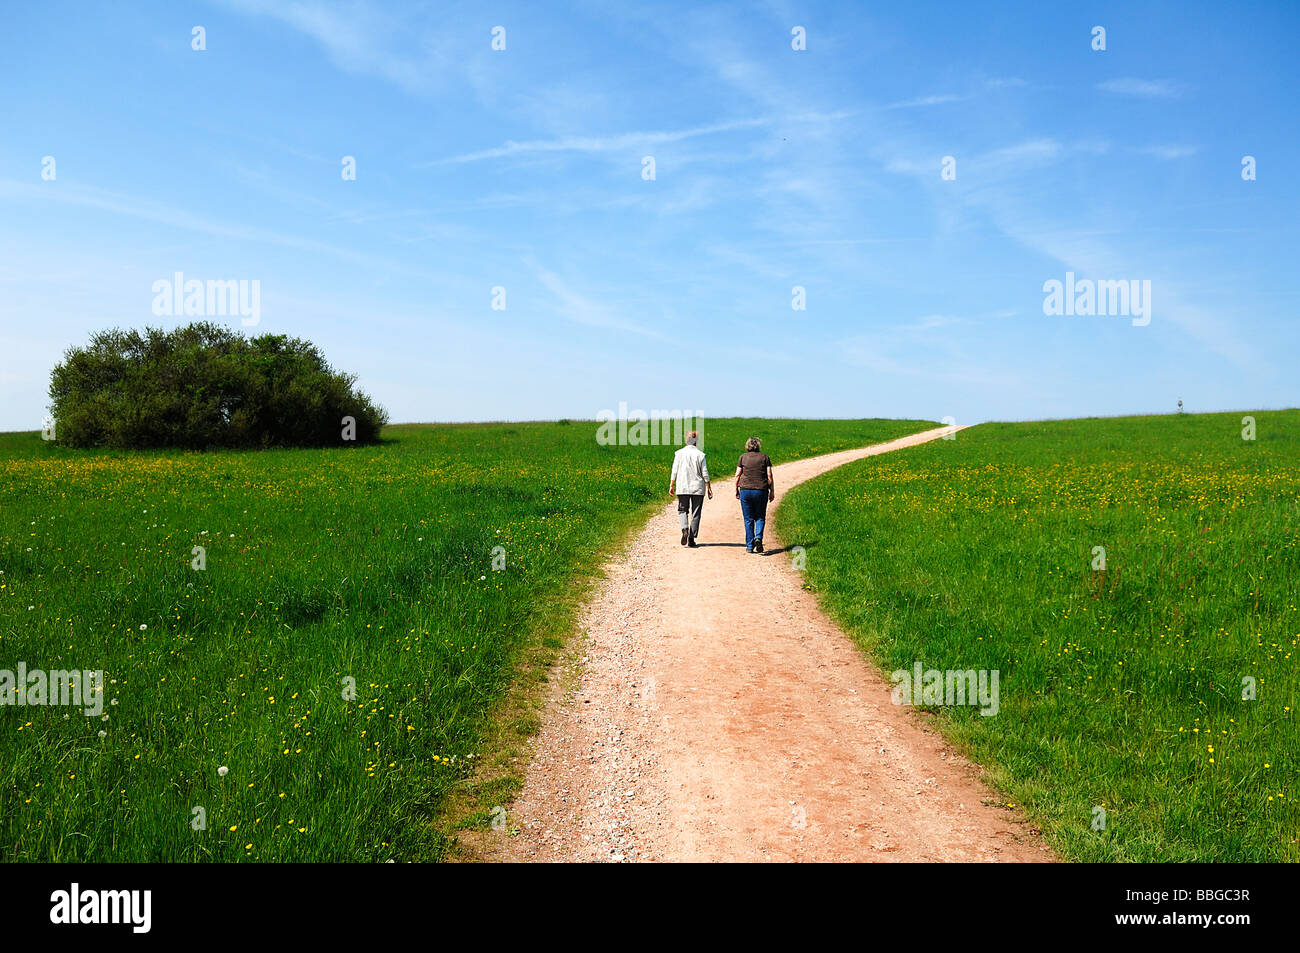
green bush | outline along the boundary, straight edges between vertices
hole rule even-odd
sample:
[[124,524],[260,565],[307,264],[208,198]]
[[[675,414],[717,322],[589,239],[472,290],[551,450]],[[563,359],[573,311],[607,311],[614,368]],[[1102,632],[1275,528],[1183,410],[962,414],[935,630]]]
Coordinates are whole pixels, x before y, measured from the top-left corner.
[[108,330],[95,334],[87,348],[71,348],[52,372],[49,393],[58,442],[71,446],[132,448],[241,448],[336,445],[343,442],[344,417],[354,418],[356,443],[374,443],[387,420],[386,412],[355,387],[355,377],[332,369],[313,343],[284,335],[266,334],[249,339],[225,327],[206,321],[174,329]]

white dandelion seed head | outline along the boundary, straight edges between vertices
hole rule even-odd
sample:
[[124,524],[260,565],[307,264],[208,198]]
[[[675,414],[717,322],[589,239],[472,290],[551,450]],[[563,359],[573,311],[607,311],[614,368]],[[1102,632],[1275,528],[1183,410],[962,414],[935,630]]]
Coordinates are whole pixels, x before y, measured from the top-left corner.
[[220,766],[217,770],[218,776],[223,777],[227,775],[229,770],[227,766]]

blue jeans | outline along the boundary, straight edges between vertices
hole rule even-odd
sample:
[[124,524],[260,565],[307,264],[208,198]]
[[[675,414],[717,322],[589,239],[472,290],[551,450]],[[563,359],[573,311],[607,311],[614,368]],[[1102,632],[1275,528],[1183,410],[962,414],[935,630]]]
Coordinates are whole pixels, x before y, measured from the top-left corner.
[[762,541],[768,496],[768,491],[764,489],[740,489],[740,501],[745,524],[746,544],[747,551],[753,550],[755,540]]

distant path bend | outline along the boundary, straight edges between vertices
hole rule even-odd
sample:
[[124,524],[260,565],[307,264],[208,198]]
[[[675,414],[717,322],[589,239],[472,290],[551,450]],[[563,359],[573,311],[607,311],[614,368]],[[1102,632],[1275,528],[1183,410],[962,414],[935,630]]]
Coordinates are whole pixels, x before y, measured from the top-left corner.
[[[890,685],[872,668],[846,634],[824,615],[769,527],[766,556],[746,554],[740,508],[729,483],[719,482],[704,510],[699,549],[682,548],[674,502],[652,517],[625,554],[607,567],[608,578],[584,611],[582,627],[588,633],[578,688],[557,679],[530,756],[522,794],[507,809],[506,833],[491,835],[484,846],[492,859],[531,861],[1041,861],[1054,859],[1020,817],[993,797],[966,763],[910,711],[891,702]],[[791,487],[847,462],[929,441],[956,430],[947,426],[872,446],[776,466],[777,504]]]

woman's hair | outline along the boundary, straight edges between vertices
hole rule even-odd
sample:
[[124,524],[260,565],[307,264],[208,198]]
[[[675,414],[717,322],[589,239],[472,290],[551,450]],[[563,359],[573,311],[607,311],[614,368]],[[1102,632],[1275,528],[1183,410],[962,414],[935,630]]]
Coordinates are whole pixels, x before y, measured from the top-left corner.
[[755,437],[751,437],[747,439],[745,446],[747,452],[757,452],[761,450],[761,442],[759,438]]

